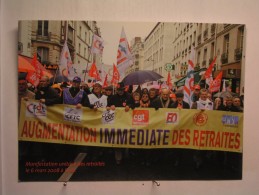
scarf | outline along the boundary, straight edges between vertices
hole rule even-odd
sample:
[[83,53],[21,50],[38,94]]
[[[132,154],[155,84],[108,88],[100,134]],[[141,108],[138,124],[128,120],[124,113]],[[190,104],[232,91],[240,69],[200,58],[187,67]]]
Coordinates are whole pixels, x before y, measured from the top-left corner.
[[165,103],[164,102],[162,98],[163,97],[160,97],[160,101],[162,106],[162,108],[168,108],[170,102],[169,97]]

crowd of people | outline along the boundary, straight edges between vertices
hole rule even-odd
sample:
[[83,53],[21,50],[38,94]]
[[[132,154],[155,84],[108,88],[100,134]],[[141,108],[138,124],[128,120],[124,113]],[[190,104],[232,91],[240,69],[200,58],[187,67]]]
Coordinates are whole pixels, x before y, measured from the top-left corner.
[[[224,98],[220,97],[215,97],[206,89],[198,85],[194,85],[194,90],[192,98],[193,102],[191,105],[184,101],[184,94],[182,90],[173,90],[165,87],[160,89],[154,88],[149,89],[145,88],[141,89],[139,86],[134,92],[132,87],[126,87],[121,81],[115,89],[113,86],[103,87],[101,82],[96,82],[90,87],[82,81],[80,77],[74,77],[71,83],[50,84],[50,80],[47,76],[43,76],[40,80],[38,87],[32,90],[28,89],[28,84],[25,78],[19,78],[18,86],[19,104],[19,111],[22,98],[26,100],[31,99],[39,100],[40,102],[50,106],[56,104],[64,104],[75,105],[76,108],[88,107],[95,110],[99,108],[104,108],[114,110],[118,107],[125,107],[125,112],[139,107],[160,109],[165,108],[192,109],[207,110],[215,110],[237,112],[243,112],[243,107],[244,103],[242,97],[227,95]],[[193,154],[194,164],[196,168],[200,168],[207,157],[211,156],[211,152],[201,151],[195,150]],[[121,164],[128,150],[118,148],[114,150],[114,156],[116,164]],[[184,149],[173,149],[172,152],[175,157],[174,165],[178,166],[184,153]],[[228,158],[236,159],[235,155],[231,155],[227,152],[217,152],[212,155],[223,156],[220,160],[222,162],[226,162]],[[151,162],[147,159],[152,158],[152,154],[143,155],[144,160]],[[238,159],[240,162],[240,155]]]

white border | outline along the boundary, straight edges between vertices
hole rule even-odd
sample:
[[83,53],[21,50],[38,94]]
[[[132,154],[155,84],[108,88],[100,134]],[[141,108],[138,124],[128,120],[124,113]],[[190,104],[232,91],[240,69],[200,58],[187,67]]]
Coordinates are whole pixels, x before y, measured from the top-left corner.
[[[0,0],[1,26],[0,63],[1,61],[0,72],[1,107],[0,155],[0,194],[74,194],[175,194],[190,194],[211,195],[226,194],[228,195],[259,194],[259,151],[258,142],[259,138],[258,127],[258,115],[255,110],[259,108],[259,94],[258,89],[259,81],[258,77],[259,73],[258,56],[259,36],[259,1],[255,0],[40,0]],[[147,181],[143,182],[70,182],[65,188],[62,183],[52,182],[39,182],[19,183],[17,180],[18,176],[17,131],[18,127],[17,118],[17,84],[16,80],[17,76],[17,35],[18,20],[30,20],[32,19],[54,19],[59,20],[64,19],[87,20],[124,21],[160,21],[183,22],[234,23],[239,23],[246,24],[247,36],[246,42],[245,71],[245,110],[244,133],[244,163],[243,180],[237,181],[163,181],[159,187]]]

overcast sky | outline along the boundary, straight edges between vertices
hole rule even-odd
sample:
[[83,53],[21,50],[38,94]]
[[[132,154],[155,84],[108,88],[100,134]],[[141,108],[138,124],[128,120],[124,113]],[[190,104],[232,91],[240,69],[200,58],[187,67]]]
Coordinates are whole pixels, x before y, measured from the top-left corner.
[[104,64],[107,64],[112,65],[114,62],[116,65],[117,57],[117,53],[121,32],[123,26],[129,44],[134,37],[142,37],[143,40],[148,34],[149,34],[156,24],[157,23],[149,22],[103,22],[97,21],[97,24],[99,28],[100,26],[101,35],[104,40],[103,61]]

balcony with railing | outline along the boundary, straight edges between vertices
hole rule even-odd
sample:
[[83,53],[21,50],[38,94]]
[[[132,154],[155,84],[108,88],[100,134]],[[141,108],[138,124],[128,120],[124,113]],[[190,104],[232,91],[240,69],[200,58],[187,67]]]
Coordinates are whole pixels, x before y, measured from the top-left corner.
[[36,38],[37,40],[46,41],[51,41],[51,32],[47,32],[47,31],[42,32],[42,30],[38,29],[37,32]]
[[228,53],[223,53],[221,56],[221,63],[224,64],[228,63]]
[[236,48],[235,51],[235,59],[236,61],[240,61],[242,57],[242,48]]
[[203,39],[206,40],[208,39],[208,29],[206,29],[205,31],[204,29],[203,35]]
[[198,40],[198,45],[201,44],[201,35],[202,34],[198,35],[198,37],[197,42]]

